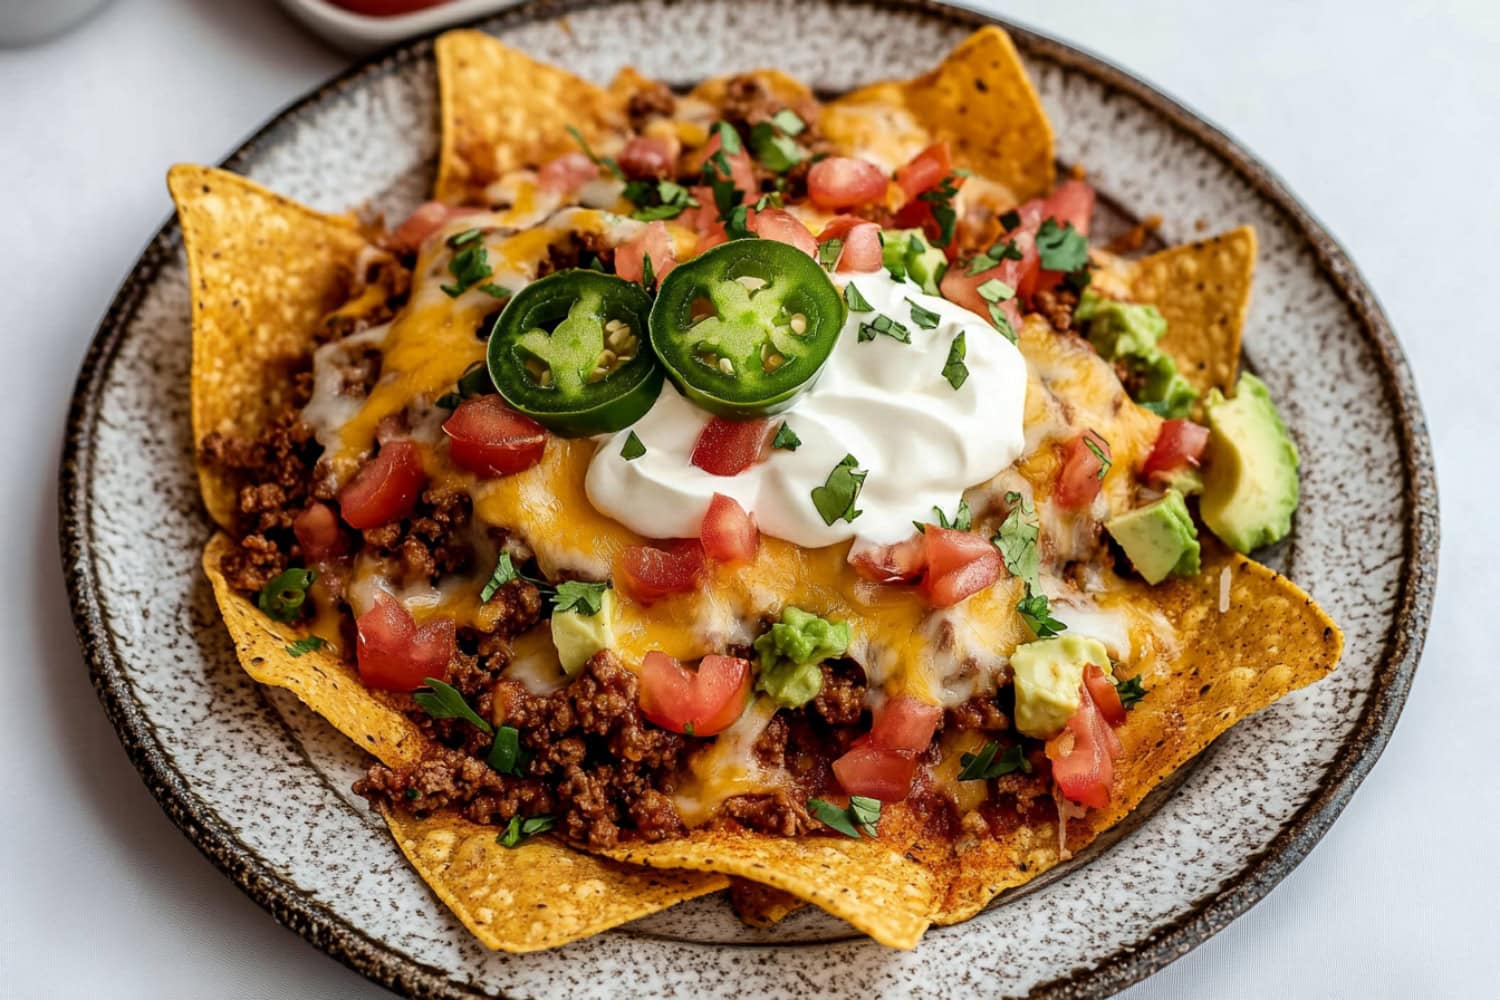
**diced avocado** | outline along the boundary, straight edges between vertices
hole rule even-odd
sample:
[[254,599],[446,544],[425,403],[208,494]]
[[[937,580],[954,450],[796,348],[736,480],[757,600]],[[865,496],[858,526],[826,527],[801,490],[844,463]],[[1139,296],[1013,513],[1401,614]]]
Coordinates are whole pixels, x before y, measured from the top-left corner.
[[787,708],[797,708],[816,697],[822,686],[821,662],[829,658],[843,655],[847,650],[852,637],[848,622],[831,622],[792,606],[783,609],[781,620],[754,641],[753,647],[758,654],[760,667],[757,689],[767,694],[780,705]]
[[1033,641],[1017,647],[1010,659],[1013,676],[1016,727],[1023,735],[1039,739],[1049,739],[1061,731],[1080,704],[1080,691],[1086,666],[1093,663],[1109,674],[1111,667],[1107,651],[1098,640],[1078,636],[1061,636]]
[[1185,464],[1174,469],[1156,474],[1160,480],[1167,488],[1175,490],[1185,496],[1193,496],[1201,493],[1203,489],[1203,479],[1201,469]]
[[551,618],[551,634],[562,668],[571,677],[596,653],[614,645],[613,621],[616,605],[613,590],[607,589],[602,592],[600,611],[589,616],[575,610],[554,612]]
[[1120,514],[1106,523],[1105,528],[1124,550],[1137,572],[1149,583],[1155,585],[1170,575],[1191,576],[1199,571],[1200,548],[1195,527],[1181,493],[1169,489],[1165,496],[1142,507]]
[[1166,418],[1187,416],[1197,396],[1196,391],[1178,371],[1175,361],[1157,346],[1167,329],[1166,321],[1154,306],[1122,302],[1105,298],[1090,290],[1083,293],[1073,315],[1085,329],[1090,342],[1103,359],[1123,364],[1129,375],[1127,388],[1138,404]]
[[1292,517],[1299,500],[1299,455],[1264,383],[1253,375],[1241,374],[1233,398],[1226,399],[1215,389],[1204,404],[1210,431],[1203,467],[1204,487],[1199,511],[1206,525],[1221,540],[1243,554],[1280,540],[1290,532]]
[[947,258],[941,249],[932,246],[920,229],[885,231],[882,235],[884,243],[884,266],[897,278],[908,277],[928,294],[939,295],[939,283],[947,266]]

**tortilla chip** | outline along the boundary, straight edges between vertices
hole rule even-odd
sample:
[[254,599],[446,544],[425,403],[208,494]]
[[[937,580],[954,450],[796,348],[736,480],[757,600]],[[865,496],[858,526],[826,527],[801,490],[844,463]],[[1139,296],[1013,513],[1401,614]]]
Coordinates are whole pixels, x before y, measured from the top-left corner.
[[218,532],[205,548],[202,563],[243,668],[260,684],[287,689],[351,740],[389,766],[396,767],[417,762],[430,743],[418,728],[402,714],[391,695],[365,687],[351,667],[329,645],[293,657],[285,647],[308,634],[303,630],[272,619],[230,586],[220,570],[220,560],[234,545],[227,535]]
[[928,926],[936,897],[933,874],[881,840],[820,836],[789,838],[724,830],[698,830],[688,836],[654,843],[632,843],[598,851],[607,857],[649,867],[714,872],[752,880],[803,899],[844,920],[879,943],[902,950],[914,947]]
[[969,37],[932,71],[908,81],[880,83],[857,90],[824,106],[819,128],[837,146],[847,151],[879,150],[890,167],[899,166],[926,145],[943,139],[949,142],[955,164],[1006,186],[1018,202],[1050,192],[1055,178],[1053,130],[1009,35],[996,26],[985,26]]
[[751,79],[760,84],[777,102],[794,108],[798,105],[813,98],[813,93],[807,85],[781,70],[772,68],[762,68],[741,73],[722,75],[703,80],[690,91],[689,96],[705,102],[717,110],[721,110],[724,106],[730,81],[737,79]]
[[[344,293],[354,259],[366,245],[352,218],[323,215],[234,174],[214,168],[180,164],[169,170],[168,185],[177,208],[191,277],[193,341],[191,412],[195,445],[212,430],[254,436],[284,407],[294,389],[290,367],[305,357],[314,329]],[[232,522],[236,490],[231,482],[200,462],[198,475],[205,505],[218,525],[228,528]]]
[[797,910],[803,908],[808,904],[792,894],[746,879],[734,878],[730,880],[730,903],[735,914],[747,926],[762,929],[770,928]]
[[441,143],[434,197],[449,204],[479,200],[483,188],[511,169],[540,163],[579,147],[565,127],[571,124],[592,144],[623,127],[623,104],[616,95],[559,68],[536,61],[487,34],[472,30],[455,30],[440,35],[435,44],[441,103]]
[[498,843],[499,830],[443,814],[424,819],[386,810],[383,814],[399,847],[422,878],[463,923],[488,948],[518,953],[547,949],[593,935],[692,898],[727,888],[727,878],[682,871],[660,871],[620,864],[565,847],[548,838],[533,839],[511,849]]
[[1183,375],[1201,394],[1214,387],[1229,393],[1236,378],[1242,332],[1249,306],[1257,248],[1254,228],[1243,226],[1213,238],[1179,246],[1147,256],[1129,266],[1129,298],[1156,305],[1167,321],[1167,331],[1160,346],[1176,361]]
[[[1329,673],[1341,654],[1342,632],[1303,590],[1273,570],[1209,542],[1200,575],[1150,588],[1140,585],[1140,601],[1154,604],[1176,628],[1179,653],[1173,662],[1146,662],[1140,671],[1148,694],[1132,709],[1130,723],[1118,730],[1123,746],[1110,806],[1068,823],[1068,848],[1075,853],[1130,812],[1150,791],[1239,720]],[[957,874],[942,905],[931,915],[935,923],[952,924],[972,917],[1003,890],[1024,883],[1064,860],[1055,823],[1021,828],[1001,839],[979,842],[957,856]],[[1219,612],[1220,578],[1226,568],[1232,577],[1228,611]]]

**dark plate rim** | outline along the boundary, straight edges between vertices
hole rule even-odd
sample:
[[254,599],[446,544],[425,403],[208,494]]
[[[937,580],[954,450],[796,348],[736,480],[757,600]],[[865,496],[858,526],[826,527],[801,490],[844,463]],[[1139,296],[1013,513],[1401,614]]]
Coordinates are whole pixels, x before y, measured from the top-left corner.
[[[1031,996],[1061,998],[1108,995],[1140,981],[1190,951],[1252,907],[1301,862],[1338,817],[1387,744],[1412,683],[1427,631],[1436,584],[1439,527],[1436,476],[1426,423],[1409,366],[1378,300],[1344,250],[1277,175],[1223,131],[1174,98],[1097,54],[1011,21],[929,0],[864,0],[867,6],[900,11],[970,27],[996,23],[1008,31],[1021,51],[1086,75],[1142,103],[1209,150],[1278,211],[1304,242],[1320,270],[1355,315],[1378,362],[1386,401],[1396,417],[1408,509],[1400,586],[1381,654],[1383,666],[1359,719],[1336,755],[1317,794],[1290,819],[1266,849],[1248,859],[1236,877],[1141,942],[1037,987]],[[282,924],[373,982],[414,997],[473,997],[485,995],[474,986],[457,982],[441,969],[414,962],[308,898],[264,860],[240,844],[219,817],[183,780],[131,692],[126,666],[115,653],[102,614],[103,594],[88,545],[92,516],[86,501],[94,454],[92,446],[105,377],[138,305],[161,270],[177,253],[181,237],[174,217],[161,226],[126,277],[94,335],[80,368],[69,409],[59,472],[59,530],[62,561],[74,623],[96,692],[130,759],[166,814],[209,860]],[[435,32],[365,59],[283,108],[220,164],[241,173],[313,107],[416,61],[430,60]],[[619,0],[533,0],[470,23],[505,28],[614,4]]]

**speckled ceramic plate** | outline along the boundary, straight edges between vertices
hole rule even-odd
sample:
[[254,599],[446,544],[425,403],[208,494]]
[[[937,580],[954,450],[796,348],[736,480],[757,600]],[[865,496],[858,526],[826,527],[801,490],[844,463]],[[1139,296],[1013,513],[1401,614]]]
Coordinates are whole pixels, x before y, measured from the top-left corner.
[[[670,995],[987,994],[1085,995],[1117,990],[1180,956],[1253,905],[1306,854],[1338,815],[1386,742],[1412,678],[1428,619],[1436,571],[1437,507],[1431,454],[1409,371],[1382,312],[1343,252],[1262,164],[1183,107],[1102,60],[1011,25],[1056,128],[1061,161],[1084,163],[1118,224],[1135,214],[1161,213],[1167,243],[1246,222],[1257,226],[1261,248],[1245,355],[1279,399],[1304,456],[1303,501],[1294,533],[1272,560],[1313,593],[1347,631],[1346,655],[1335,674],[1232,729],[1141,810],[1128,831],[1040,885],[1005,897],[966,925],[932,929],[913,953],[887,952],[819,913],[804,910],[770,933],[740,927],[721,898],[709,897],[555,952],[516,957],[482,950],[407,867],[386,832],[347,791],[362,762],[347,742],[282,692],[259,690],[239,669],[197,560],[211,527],[199,504],[188,418],[189,301],[178,227],[162,229],[127,279],[86,356],[71,415],[61,478],[62,550],[81,642],[103,703],[149,787],[186,835],[278,919],[373,980],[419,996],[658,993]],[[486,23],[511,43],[602,82],[627,61],[670,81],[775,64],[827,91],[924,69],[983,20],[976,14],[922,4],[836,4],[826,0],[696,0],[671,4],[546,3],[519,7]],[[228,167],[325,210],[341,210],[368,200],[398,216],[426,191],[438,138],[431,41],[419,41],[357,67],[282,113],[225,161]]]

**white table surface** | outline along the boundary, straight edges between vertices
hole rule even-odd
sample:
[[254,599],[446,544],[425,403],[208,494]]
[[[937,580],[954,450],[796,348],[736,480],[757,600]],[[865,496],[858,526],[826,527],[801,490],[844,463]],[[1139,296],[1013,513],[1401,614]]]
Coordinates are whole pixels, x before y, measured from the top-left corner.
[[[1415,369],[1438,458],[1443,505],[1442,583],[1425,657],[1400,726],[1382,759],[1329,835],[1265,901],[1209,942],[1130,992],[1131,997],[1500,997],[1499,782],[1494,731],[1500,711],[1498,600],[1500,335],[1493,248],[1500,221],[1494,169],[1500,149],[1500,4],[1487,0],[1422,3],[1158,0],[1152,3],[1014,0],[985,5],[1106,54],[1206,113],[1266,159],[1344,243],[1382,298]],[[174,160],[216,161],[276,109],[344,66],[347,59],[298,31],[269,0],[120,0],[72,34],[26,51],[0,51],[0,399],[12,462],[0,499],[0,524],[10,531],[0,612],[0,936],[0,997],[375,997],[383,992],[281,927],[221,875],[166,821],[129,764],[91,691],[69,620],[56,545],[55,475],[65,407],[81,354],[120,279],[170,209],[162,173]]]

